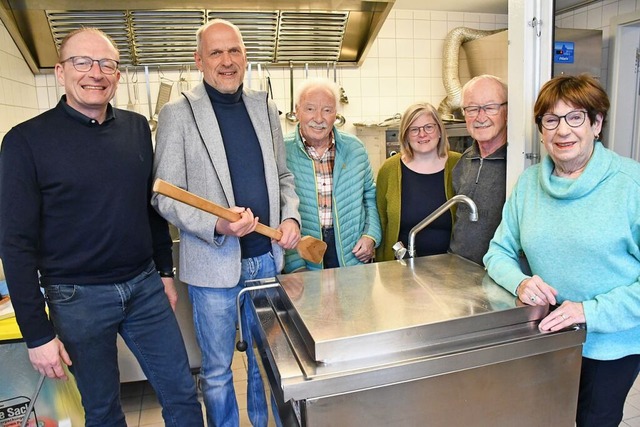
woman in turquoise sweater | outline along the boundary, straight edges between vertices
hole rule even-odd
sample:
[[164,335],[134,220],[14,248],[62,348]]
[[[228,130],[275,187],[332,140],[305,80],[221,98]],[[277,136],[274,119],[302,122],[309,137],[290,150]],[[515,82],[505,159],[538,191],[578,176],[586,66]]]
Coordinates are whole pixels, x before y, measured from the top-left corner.
[[[410,229],[454,195],[451,174],[451,170],[460,158],[460,153],[450,151],[446,130],[435,108],[427,103],[417,103],[408,107],[402,116],[400,127],[400,154],[387,159],[378,172],[376,186],[377,204],[383,232],[383,240],[376,253],[376,261],[386,261],[394,259],[393,245],[399,241],[408,247],[408,236]],[[445,253],[448,249],[456,210],[452,210],[451,215],[443,215],[415,236],[415,247],[417,256],[422,256]]]
[[[555,77],[542,87],[534,108],[535,118],[548,154],[540,164],[528,168],[521,176],[503,210],[503,217],[484,259],[489,276],[528,305],[550,305],[552,310],[539,324],[540,331],[556,331],[574,324],[586,323],[587,332],[583,355],[576,421],[577,426],[617,427],[622,419],[624,402],[637,375],[640,362],[640,165],[605,148],[599,139],[609,106],[607,95],[595,79],[583,75]],[[532,276],[522,273],[517,256],[523,251],[531,268]]]

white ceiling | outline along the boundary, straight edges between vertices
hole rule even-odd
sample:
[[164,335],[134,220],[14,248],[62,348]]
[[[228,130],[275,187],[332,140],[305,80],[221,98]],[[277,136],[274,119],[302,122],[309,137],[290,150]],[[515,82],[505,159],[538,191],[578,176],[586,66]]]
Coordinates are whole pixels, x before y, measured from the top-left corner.
[[[394,9],[433,10],[459,12],[505,14],[508,12],[508,0],[427,0],[396,0]],[[583,4],[591,3],[595,0],[555,0],[556,10],[561,10]]]

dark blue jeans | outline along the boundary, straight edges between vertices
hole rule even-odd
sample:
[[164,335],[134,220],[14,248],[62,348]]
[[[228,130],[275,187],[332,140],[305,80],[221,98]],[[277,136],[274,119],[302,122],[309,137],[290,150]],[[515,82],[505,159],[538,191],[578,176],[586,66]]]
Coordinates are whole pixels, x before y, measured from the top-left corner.
[[125,417],[120,404],[120,386],[116,339],[119,333],[133,353],[154,389],[163,408],[162,415],[166,426],[203,426],[202,410],[197,398],[195,383],[191,375],[187,355],[177,321],[164,292],[164,286],[152,262],[144,271],[127,282],[103,285],[53,285],[45,287],[45,292],[55,330],[70,355],[72,363],[70,369],[76,380],[82,398],[86,426],[126,426]]
[[340,267],[336,246],[334,228],[330,227],[330,228],[322,228],[323,237],[323,241],[327,244],[327,249],[324,255],[323,260],[323,269],[336,268]]

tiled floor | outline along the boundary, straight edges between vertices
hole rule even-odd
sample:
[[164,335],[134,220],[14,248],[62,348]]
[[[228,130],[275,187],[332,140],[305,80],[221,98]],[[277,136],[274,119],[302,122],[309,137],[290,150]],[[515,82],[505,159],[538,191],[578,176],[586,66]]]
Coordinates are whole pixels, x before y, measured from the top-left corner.
[[[126,417],[126,420],[129,427],[165,427],[161,415],[161,408],[158,402],[153,389],[145,380],[141,382],[126,383],[121,386],[121,398]],[[240,427],[251,427],[246,410],[246,387],[247,375],[246,366],[247,362],[245,353],[235,351],[232,366],[235,390],[240,412]],[[269,426],[275,426],[272,416],[270,412]],[[199,391],[199,399],[202,403],[202,396]]]
[[[127,383],[122,385],[122,400],[127,422],[129,427],[164,427],[161,415],[161,409],[153,390],[149,384],[144,382]],[[240,427],[251,427],[246,410],[246,357],[244,353],[235,352],[232,366],[235,386],[240,412]],[[640,376],[636,381],[629,395],[625,404],[623,421],[619,427],[640,427]],[[274,426],[273,419],[270,414],[270,426]]]

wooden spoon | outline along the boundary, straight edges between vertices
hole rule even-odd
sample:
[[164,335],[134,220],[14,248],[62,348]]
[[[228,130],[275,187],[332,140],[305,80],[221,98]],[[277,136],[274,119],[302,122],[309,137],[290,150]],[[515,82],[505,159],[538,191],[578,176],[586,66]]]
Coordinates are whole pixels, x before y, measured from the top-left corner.
[[[240,214],[180,188],[160,179],[156,179],[153,187],[153,191],[196,208],[215,215],[228,221],[233,222],[240,220]],[[303,236],[299,242],[296,248],[301,258],[314,263],[318,264],[322,262],[327,246],[326,242],[315,238],[311,236]],[[255,230],[258,233],[276,240],[281,240],[282,234],[280,231],[260,223],[259,222]]]

